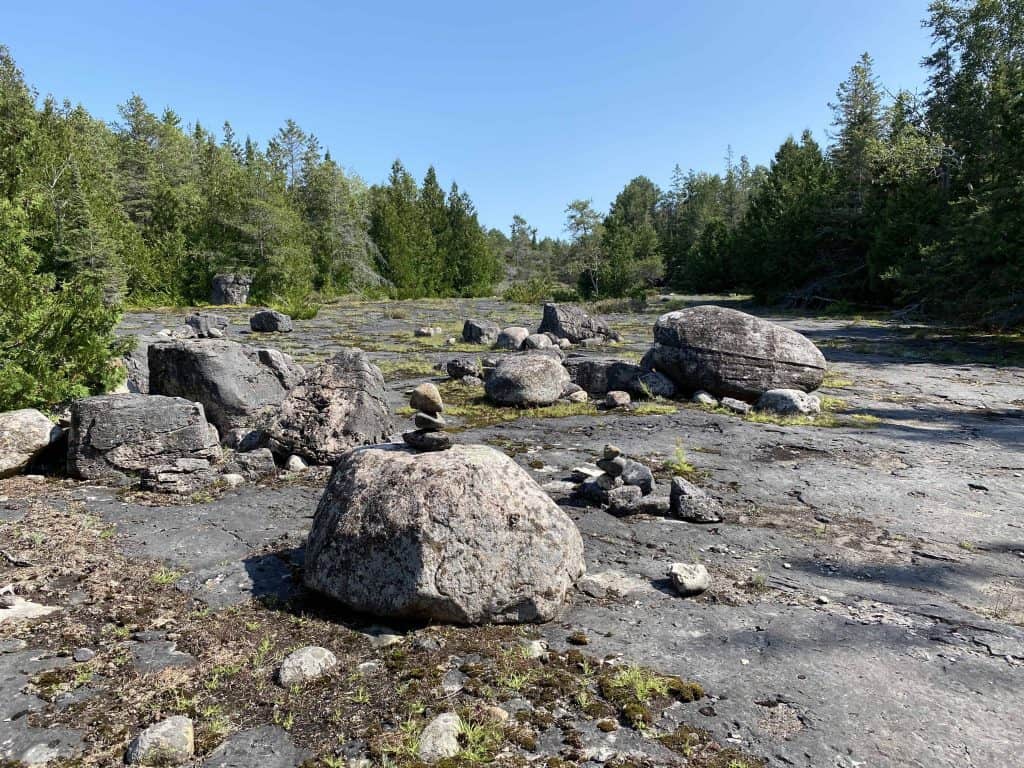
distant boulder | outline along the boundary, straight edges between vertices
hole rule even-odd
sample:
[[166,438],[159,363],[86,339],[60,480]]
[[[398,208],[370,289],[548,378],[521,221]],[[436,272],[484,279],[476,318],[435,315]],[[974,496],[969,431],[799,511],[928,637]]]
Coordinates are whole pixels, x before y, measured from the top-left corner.
[[619,340],[619,335],[611,329],[604,320],[592,317],[580,308],[569,305],[550,303],[545,303],[543,309],[543,316],[538,333],[550,333],[559,339],[564,338],[575,344],[580,343],[587,339],[600,338],[608,340]]
[[252,283],[252,277],[236,274],[218,274],[213,277],[211,295],[211,304],[218,305],[242,305],[247,303]]
[[485,391],[488,398],[494,402],[504,405],[549,405],[559,399],[570,382],[569,374],[558,358],[544,353],[548,350],[542,352],[511,355],[501,359],[485,383]]
[[496,341],[501,330],[497,324],[485,320],[467,319],[464,323],[462,334],[462,340],[467,343],[484,344],[490,345]]
[[703,389],[718,397],[727,396],[754,402],[769,389],[797,389],[808,392],[818,388],[824,377],[826,365],[823,355],[809,339],[794,331],[739,311],[718,306],[704,305],[667,313],[658,318],[654,328],[654,344],[643,362],[668,376],[686,394]]
[[193,328],[197,337],[208,338],[222,338],[226,329],[229,324],[229,320],[226,316],[210,313],[193,313],[186,316],[185,324]]
[[530,335],[529,330],[523,327],[511,326],[502,330],[498,335],[495,345],[496,348],[517,351],[521,349],[528,336]]
[[253,332],[291,332],[293,329],[293,321],[288,315],[271,309],[260,309],[250,317],[250,327]]

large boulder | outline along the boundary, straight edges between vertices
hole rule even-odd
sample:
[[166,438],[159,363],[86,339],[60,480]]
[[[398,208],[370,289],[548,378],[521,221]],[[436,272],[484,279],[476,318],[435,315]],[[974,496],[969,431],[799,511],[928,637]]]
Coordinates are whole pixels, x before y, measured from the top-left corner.
[[250,327],[253,332],[291,332],[293,329],[293,322],[291,317],[278,311],[270,309],[260,309],[250,317]]
[[826,367],[824,356],[811,341],[799,333],[739,311],[718,306],[704,305],[663,314],[654,325],[654,344],[644,361],[671,378],[686,394],[703,389],[719,397],[727,396],[747,400],[757,400],[766,390],[783,388],[811,391],[821,386]]
[[[71,475],[83,479],[125,485],[152,468],[161,468],[178,473],[205,472],[211,463],[221,458],[221,452],[216,429],[207,422],[202,405],[181,398],[128,393],[96,396],[76,401],[72,404],[68,444],[68,470]],[[189,460],[180,466],[176,464],[180,459]]]
[[150,393],[182,397],[202,404],[210,421],[225,435],[234,429],[252,426],[264,408],[280,405],[289,389],[296,384],[303,372],[288,356],[276,350],[258,349],[227,340],[202,339],[155,344],[149,347]]
[[523,469],[503,453],[484,445],[455,445],[448,451],[419,453],[393,444],[356,449],[341,458],[316,511],[306,549],[305,584],[359,611],[386,617],[403,617],[464,624],[548,621],[556,615],[570,587],[585,571],[581,537],[576,526]]
[[507,405],[549,405],[559,399],[570,382],[569,373],[558,358],[544,354],[516,354],[503,357],[485,382],[485,390],[487,397],[498,404]]
[[42,413],[34,409],[23,409],[0,413],[0,478],[10,477],[24,471],[33,459],[44,451],[61,433],[61,429]]
[[610,358],[592,358],[581,356],[570,356],[564,363],[569,372],[573,382],[592,395],[604,395],[611,391],[624,391],[637,398],[654,397],[673,397],[676,393],[675,384],[663,374],[626,361]]
[[387,402],[383,375],[359,349],[345,349],[310,370],[265,421],[262,428],[274,453],[282,457],[296,455],[315,464],[333,464],[344,453],[355,446],[385,442],[395,429]]
[[467,343],[490,344],[495,343],[501,330],[497,324],[486,320],[467,319],[464,323],[462,334],[462,340]]
[[149,347],[153,344],[167,343],[170,339],[166,336],[152,335],[140,335],[135,338],[135,344],[125,355],[122,359],[122,364],[125,370],[126,376],[125,388],[129,393],[149,394]]
[[550,333],[559,338],[567,339],[574,344],[580,343],[586,339],[599,338],[606,340],[619,340],[619,335],[611,329],[604,320],[592,317],[580,308],[569,305],[550,303],[545,303],[543,309],[543,317],[537,333]]
[[213,277],[211,295],[211,304],[218,305],[241,305],[247,303],[252,283],[252,278],[248,276],[235,274],[218,274]]

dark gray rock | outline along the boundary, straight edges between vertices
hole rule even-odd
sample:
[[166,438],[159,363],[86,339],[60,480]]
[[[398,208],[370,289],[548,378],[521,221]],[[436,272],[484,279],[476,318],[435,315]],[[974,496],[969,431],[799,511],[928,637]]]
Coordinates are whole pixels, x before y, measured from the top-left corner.
[[411,447],[419,451],[439,451],[449,449],[452,445],[452,438],[448,433],[437,431],[434,428],[426,429],[420,429],[403,433],[402,437],[404,442]]
[[570,380],[568,372],[558,359],[542,354],[524,353],[505,357],[499,363],[485,383],[485,390],[488,398],[500,405],[549,405],[559,399]]
[[272,451],[279,456],[294,454],[315,464],[333,464],[341,455],[355,446],[385,442],[395,429],[386,397],[383,376],[360,349],[348,349],[340,351],[328,360],[311,369],[261,425]]
[[149,394],[150,390],[149,383],[149,370],[148,351],[150,345],[169,342],[169,338],[165,336],[153,335],[140,335],[135,338],[134,346],[122,359],[122,364],[125,370],[126,376],[125,386],[128,392],[133,393]]
[[752,406],[748,402],[731,397],[723,397],[720,402],[720,405],[728,410],[741,415],[745,415],[751,412]]
[[449,360],[445,365],[445,371],[450,378],[458,380],[468,376],[479,377],[482,375],[482,368],[479,360],[471,357],[461,357]]
[[495,344],[495,348],[515,351],[519,351],[530,334],[527,328],[522,327],[512,326],[504,329],[498,334]]
[[619,335],[613,331],[604,320],[592,317],[581,309],[570,305],[550,303],[545,303],[543,309],[543,316],[538,333],[552,333],[555,337],[568,339],[573,344],[580,343],[587,339],[597,338],[617,340]]
[[643,496],[652,493],[654,482],[653,474],[647,466],[639,462],[632,460],[626,460],[622,471],[620,474],[625,485],[638,487],[642,492]]
[[252,277],[236,274],[218,274],[213,277],[211,295],[211,304],[218,305],[242,305],[247,303],[252,283]]
[[704,305],[668,313],[660,317],[654,327],[654,343],[649,361],[655,369],[670,377],[682,391],[689,393],[703,388],[716,396],[729,396],[741,399],[755,399],[769,389],[788,388],[811,392],[822,384],[826,366],[824,357],[811,341],[797,332],[733,309]]
[[604,395],[611,391],[624,391],[635,397],[641,398],[658,397],[673,397],[676,393],[675,384],[663,374],[645,369],[639,365],[613,358],[592,358],[579,355],[571,355],[565,361],[565,366],[569,370],[572,381],[593,396]]
[[229,324],[229,320],[226,316],[210,313],[194,313],[186,316],[185,323],[194,329],[198,337],[209,338],[221,338]]
[[627,465],[627,460],[621,456],[616,456],[611,458],[602,458],[596,462],[597,466],[610,476],[614,477],[618,477],[622,475]]
[[573,522],[517,463],[497,450],[484,445],[456,445],[447,451],[419,453],[393,446],[362,447],[345,455],[338,463],[314,517],[306,549],[305,584],[354,608],[371,614],[467,624],[547,621],[559,611],[568,589],[585,571],[581,538]]
[[225,464],[225,472],[240,474],[248,480],[253,481],[276,474],[277,469],[273,454],[268,448],[260,448],[251,451],[234,453]]
[[635,513],[642,498],[642,492],[637,486],[623,485],[607,491],[608,507],[609,513],[616,515],[629,515]]
[[68,447],[68,471],[76,478],[126,485],[148,468],[172,465],[180,459],[199,463],[220,460],[221,452],[216,429],[205,419],[203,405],[180,398],[135,394],[115,394],[86,398],[72,403]]
[[489,345],[495,343],[501,330],[496,323],[484,320],[468,319],[464,322],[462,334],[463,341],[467,343],[487,344]]
[[719,502],[702,489],[681,477],[673,477],[671,484],[670,499],[670,514],[674,517],[691,522],[704,523],[722,522],[722,508]]
[[254,426],[264,408],[279,406],[287,394],[287,386],[301,370],[285,355],[275,350],[260,350],[228,340],[209,339],[158,344],[149,346],[150,391],[154,394],[182,397],[202,404],[209,420],[225,434],[234,429]]
[[270,309],[260,309],[250,317],[250,327],[253,332],[291,332],[293,329],[293,322],[291,317],[278,311]]
[[200,768],[272,768],[299,768],[310,756],[307,751],[295,747],[288,733],[278,726],[265,725],[231,735],[200,764]]

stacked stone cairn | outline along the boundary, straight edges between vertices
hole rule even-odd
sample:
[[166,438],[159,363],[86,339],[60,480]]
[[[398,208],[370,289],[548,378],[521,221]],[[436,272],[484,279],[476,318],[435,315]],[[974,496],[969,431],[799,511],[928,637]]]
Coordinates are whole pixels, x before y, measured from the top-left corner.
[[444,408],[440,393],[434,384],[429,382],[417,386],[412,392],[409,405],[416,411],[413,418],[416,429],[403,433],[403,439],[406,444],[418,451],[437,451],[446,450],[452,446],[451,436],[444,431],[446,424],[441,414]]
[[622,515],[642,513],[665,516],[669,510],[669,498],[655,492],[654,478],[651,470],[639,462],[626,458],[618,447],[609,444],[605,446],[601,458],[596,463],[598,468],[597,472],[578,470],[585,479],[578,489],[579,495],[586,500],[607,506],[611,514]]

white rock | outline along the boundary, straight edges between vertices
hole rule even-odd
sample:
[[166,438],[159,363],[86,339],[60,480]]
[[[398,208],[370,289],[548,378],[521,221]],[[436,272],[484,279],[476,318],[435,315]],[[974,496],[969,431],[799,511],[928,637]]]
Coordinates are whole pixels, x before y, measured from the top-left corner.
[[304,472],[307,468],[307,463],[300,457],[293,454],[287,460],[285,466],[286,471],[295,473]]
[[222,480],[227,486],[232,488],[237,487],[245,483],[245,478],[243,475],[235,473],[227,473],[222,476]]
[[433,719],[424,729],[420,736],[418,754],[420,759],[428,763],[433,763],[445,758],[453,757],[460,752],[460,746],[458,738],[462,727],[461,720],[458,714],[453,712],[448,712],[440,715]]
[[709,574],[705,566],[701,564],[693,564],[675,563],[670,568],[669,575],[675,588],[680,595],[687,596],[697,595],[707,590],[710,584]]
[[710,407],[716,407],[720,404],[718,400],[705,390],[700,390],[695,393],[691,399],[691,402],[700,405]]
[[194,732],[192,720],[181,715],[168,718],[149,727],[140,733],[129,746],[126,757],[126,762],[131,765],[154,766],[170,766],[183,764],[194,756]]
[[288,686],[304,683],[319,678],[339,663],[333,653],[327,649],[316,646],[308,646],[295,651],[285,658],[278,673],[278,682],[283,686]]
[[33,458],[61,434],[61,429],[36,409],[22,409],[0,413],[0,478],[10,477],[24,470]]

